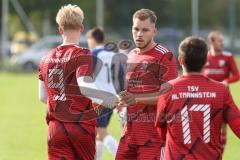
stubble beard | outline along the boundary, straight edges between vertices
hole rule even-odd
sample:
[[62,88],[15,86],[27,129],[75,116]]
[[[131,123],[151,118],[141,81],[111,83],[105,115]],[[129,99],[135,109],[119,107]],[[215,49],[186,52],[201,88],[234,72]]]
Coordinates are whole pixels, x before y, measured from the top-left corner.
[[147,43],[145,45],[141,46],[137,46],[137,48],[141,49],[145,49],[151,42],[151,40],[147,41]]

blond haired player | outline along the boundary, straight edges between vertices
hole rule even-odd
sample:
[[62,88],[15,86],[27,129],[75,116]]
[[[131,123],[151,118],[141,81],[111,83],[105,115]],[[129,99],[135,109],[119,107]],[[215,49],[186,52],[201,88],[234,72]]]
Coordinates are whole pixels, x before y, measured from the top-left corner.
[[64,6],[57,12],[56,21],[58,25],[58,28],[63,40],[62,44],[52,50],[43,57],[40,63],[39,70],[39,98],[43,103],[47,103],[48,108],[47,117],[47,122],[49,126],[48,131],[48,160],[74,160],[78,159],[91,160],[95,159],[95,129],[96,125],[95,112],[89,112],[93,110],[92,101],[83,95],[82,92],[81,83],[83,79],[92,76],[92,56],[89,50],[78,46],[80,41],[80,34],[84,29],[83,23],[84,15],[80,7],[71,4]]

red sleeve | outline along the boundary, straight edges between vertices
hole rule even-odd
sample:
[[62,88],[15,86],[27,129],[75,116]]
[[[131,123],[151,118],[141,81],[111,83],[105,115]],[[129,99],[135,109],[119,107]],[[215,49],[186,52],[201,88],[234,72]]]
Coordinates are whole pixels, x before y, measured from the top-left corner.
[[231,83],[235,82],[239,80],[239,72],[235,61],[233,56],[230,56],[229,59],[230,70],[231,74],[229,78],[228,76],[228,78],[223,81],[225,81],[229,83]]
[[168,52],[164,54],[162,60],[161,58],[160,69],[161,80],[166,81],[168,81],[174,79],[178,77],[178,71],[176,59],[173,53],[172,52]]
[[155,125],[158,129],[157,130],[161,139],[161,140],[165,142],[166,141],[167,125],[166,127],[167,114],[166,109],[167,111],[167,107],[170,101],[170,92],[167,93],[163,95],[159,96],[157,106],[157,115]]
[[223,113],[225,122],[229,124],[230,127],[235,134],[239,139],[240,137],[240,111],[237,107],[233,100],[231,95],[227,88],[225,86],[225,94],[226,92],[225,96],[224,105],[224,109]]
[[84,76],[88,76],[92,77],[93,75],[93,58],[91,53],[89,50],[89,52],[85,54],[81,54],[77,57],[77,61],[76,64],[77,62],[76,78],[78,78]]

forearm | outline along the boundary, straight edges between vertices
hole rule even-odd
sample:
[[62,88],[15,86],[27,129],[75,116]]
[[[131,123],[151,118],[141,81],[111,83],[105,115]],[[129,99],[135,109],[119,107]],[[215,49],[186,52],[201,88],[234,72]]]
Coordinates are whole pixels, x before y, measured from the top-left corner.
[[79,77],[77,80],[80,91],[83,96],[87,97],[93,101],[93,102],[108,108],[113,108],[115,104],[118,100],[118,96],[113,93],[108,92],[101,90],[98,89],[94,84],[91,77]]
[[236,136],[240,139],[240,119],[237,119],[229,123],[230,127]]
[[230,66],[230,73],[229,77],[225,80],[227,83],[232,83],[238,81],[240,76],[239,75],[239,71],[235,61],[233,57],[230,58],[230,64],[229,62]]
[[158,96],[153,96],[149,97],[136,97],[136,103],[139,104],[143,104],[156,105],[158,100]]
[[42,98],[44,99],[40,99],[41,102],[45,104],[47,104],[47,98]]
[[39,81],[39,100],[43,103],[47,104],[47,99],[48,95],[46,90],[45,87],[44,82],[40,80]]
[[158,101],[158,97],[161,95],[165,94],[171,91],[172,87],[169,83],[164,83],[163,85],[162,83],[160,90],[150,93],[140,94],[136,94],[130,93],[126,91],[124,91],[119,94],[120,98],[121,99],[119,100],[128,105],[141,104],[145,104],[156,105]]
[[146,94],[142,94],[136,95],[136,100],[138,103],[149,104],[157,104],[159,96],[169,92],[171,91],[172,87],[169,83],[164,83],[163,85],[162,83],[160,90],[155,92]]
[[238,81],[239,79],[239,73],[236,73],[234,74],[230,77],[224,80],[225,81],[228,83],[233,83]]

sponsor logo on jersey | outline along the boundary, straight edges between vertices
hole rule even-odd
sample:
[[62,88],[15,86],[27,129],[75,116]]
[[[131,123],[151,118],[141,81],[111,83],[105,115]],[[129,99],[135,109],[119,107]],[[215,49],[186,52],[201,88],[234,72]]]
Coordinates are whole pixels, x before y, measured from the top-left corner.
[[142,69],[146,71],[148,66],[148,62],[147,61],[143,61],[142,64]]
[[225,64],[225,60],[219,60],[219,67],[223,67]]

